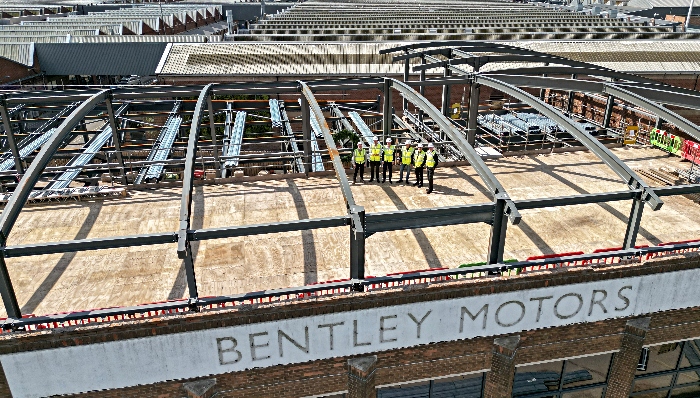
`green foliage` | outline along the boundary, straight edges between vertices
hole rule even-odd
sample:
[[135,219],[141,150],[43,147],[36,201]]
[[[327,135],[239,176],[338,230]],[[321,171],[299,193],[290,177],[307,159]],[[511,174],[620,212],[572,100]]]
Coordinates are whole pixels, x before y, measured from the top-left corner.
[[[343,129],[344,130],[336,131],[333,135],[333,139],[337,144],[338,148],[355,148],[360,139],[358,135],[351,130]],[[352,154],[348,154],[344,155],[341,155],[341,161],[348,162],[352,160]]]

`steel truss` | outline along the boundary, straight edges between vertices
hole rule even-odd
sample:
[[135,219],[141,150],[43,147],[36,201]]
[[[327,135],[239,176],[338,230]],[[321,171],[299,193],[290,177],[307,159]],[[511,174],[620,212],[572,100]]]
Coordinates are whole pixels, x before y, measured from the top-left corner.
[[[513,225],[520,221],[520,210],[630,200],[635,204],[625,240],[625,249],[632,248],[641,216],[641,204],[647,201],[654,210],[662,205],[661,197],[700,192],[700,184],[659,188],[649,188],[620,160],[553,108],[495,75],[469,74],[463,77],[448,77],[428,80],[403,82],[392,79],[356,79],[234,84],[215,84],[187,87],[150,87],[95,91],[91,90],[67,92],[11,93],[6,96],[6,104],[61,103],[82,102],[61,124],[30,165],[0,217],[0,290],[9,319],[5,326],[10,328],[28,324],[22,317],[4,258],[149,245],[177,243],[178,256],[184,260],[190,299],[186,306],[195,310],[203,305],[230,300],[231,296],[199,299],[190,242],[214,239],[349,226],[350,242],[349,287],[359,291],[370,282],[364,279],[365,240],[375,233],[407,229],[478,223],[491,224],[487,271],[501,270],[507,229],[507,217]],[[176,98],[198,96],[188,136],[178,230],[173,232],[9,246],[5,242],[28,196],[52,157],[65,139],[89,112],[105,101]],[[293,93],[301,95],[304,135],[310,134],[310,119],[314,118],[320,128],[346,204],[347,214],[342,216],[218,228],[192,229],[192,202],[194,182],[194,166],[197,155],[202,120],[209,114],[211,129],[213,121],[212,95],[253,94],[276,94]],[[364,208],[356,203],[327,122],[314,95],[315,91],[369,89],[382,90],[388,98],[395,89],[408,101],[430,116],[477,172],[491,193],[490,203],[365,214]],[[625,191],[525,200],[512,200],[506,191],[459,129],[432,104],[411,87],[442,86],[454,84],[479,84],[488,85],[517,97],[561,123],[628,183],[630,189]],[[383,130],[391,129],[391,107],[385,107]],[[551,80],[553,85],[563,85],[560,79],[547,79],[537,82],[543,84]],[[313,287],[283,289],[285,291],[313,291]],[[627,86],[632,94],[645,88],[635,85]],[[590,87],[601,90],[618,85],[606,84]],[[689,93],[676,93],[686,99]],[[131,309],[125,308],[119,313],[128,313]],[[624,93],[616,91],[614,95],[621,97]],[[607,73],[597,69],[590,73]],[[665,114],[664,120],[674,119]],[[311,154],[304,150],[304,158]]]

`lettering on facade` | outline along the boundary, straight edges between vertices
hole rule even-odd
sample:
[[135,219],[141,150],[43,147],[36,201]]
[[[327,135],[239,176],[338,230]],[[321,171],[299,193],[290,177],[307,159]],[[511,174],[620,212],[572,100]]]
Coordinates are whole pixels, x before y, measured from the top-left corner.
[[[424,343],[425,332],[442,328],[450,324],[454,325],[454,330],[439,330],[444,334],[462,338],[468,334],[481,335],[486,331],[493,334],[506,333],[517,327],[542,327],[542,322],[549,324],[567,320],[585,321],[590,317],[600,317],[610,313],[626,311],[630,306],[633,288],[630,284],[610,292],[605,289],[591,289],[590,293],[568,292],[552,295],[534,295],[526,298],[506,300],[489,300],[488,296],[470,297],[456,303],[440,316],[435,314],[435,309],[419,310],[408,308],[403,312],[395,308],[387,308],[390,312],[373,317],[362,317],[352,312],[344,313],[349,319],[343,321],[314,323],[312,318],[304,325],[293,330],[283,326],[233,336],[219,337],[215,340],[220,365],[230,365],[243,361],[253,363],[268,360],[280,360],[289,356],[297,358],[312,357],[312,351],[341,350],[345,353],[365,350],[368,346],[405,345]],[[249,344],[248,350],[243,350],[238,342],[247,340]],[[277,335],[277,345],[270,342]],[[446,316],[455,320],[442,319]]]

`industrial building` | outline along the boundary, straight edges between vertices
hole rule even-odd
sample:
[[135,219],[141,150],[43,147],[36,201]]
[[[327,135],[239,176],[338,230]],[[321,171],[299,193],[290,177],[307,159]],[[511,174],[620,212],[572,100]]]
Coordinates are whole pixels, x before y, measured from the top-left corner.
[[[699,35],[691,25],[651,12],[659,5],[629,2],[587,3],[533,3],[443,0],[313,0],[291,3],[163,4],[60,6],[4,6],[0,28],[0,143],[0,318],[0,397],[480,397],[559,398],[700,397],[700,148]],[[376,139],[405,148],[407,143],[435,146],[438,160],[432,193],[399,179],[399,155],[387,182],[350,182],[357,142],[370,146]]]

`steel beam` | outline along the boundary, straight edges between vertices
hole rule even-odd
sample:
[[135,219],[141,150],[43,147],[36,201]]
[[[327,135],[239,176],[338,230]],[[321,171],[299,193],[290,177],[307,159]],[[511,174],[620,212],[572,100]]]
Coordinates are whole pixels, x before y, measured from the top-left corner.
[[257,235],[264,234],[288,232],[327,228],[339,227],[349,225],[349,217],[345,216],[288,221],[271,223],[206,229],[192,230],[189,232],[190,236],[190,240],[195,241]]
[[7,142],[13,156],[17,173],[24,174],[24,169],[19,151],[16,142],[12,125],[8,111],[7,107],[7,103],[6,99],[4,95],[0,95],[0,117],[2,117],[5,133],[7,137]]
[[625,101],[647,109],[657,114],[661,118],[667,122],[671,123],[687,133],[697,141],[700,141],[700,127],[672,111],[665,108],[659,104],[648,99],[621,86],[611,84],[607,84],[604,88],[605,93],[612,95]]
[[[450,117],[450,107],[451,85],[445,84],[443,85],[442,98],[442,112],[446,117]],[[445,66],[444,70],[443,75],[445,79],[449,78],[451,75],[451,70]]]
[[370,213],[365,215],[366,227],[366,232],[368,235],[373,233],[419,228],[464,224],[475,223],[491,223],[493,217],[494,203],[443,207],[425,209],[407,210],[378,213]]
[[496,195],[495,205],[493,214],[492,227],[490,231],[488,254],[488,264],[495,264],[502,263],[507,230],[506,214],[508,197],[501,193]]
[[500,81],[488,76],[480,75],[476,75],[475,80],[480,83],[489,86],[518,99],[526,103],[544,115],[548,117],[560,125],[598,157],[619,176],[623,179],[626,184],[632,189],[641,189],[645,191],[643,196],[646,202],[650,205],[652,209],[657,210],[661,208],[663,202],[643,180],[623,162],[595,138],[591,136],[578,124],[567,118],[552,106],[542,101],[528,93],[512,85]]
[[125,167],[122,155],[121,148],[120,136],[116,121],[115,113],[113,107],[111,96],[109,96],[105,101],[109,119],[109,123],[112,133],[112,139],[114,144],[116,157],[119,165],[120,174],[122,178],[122,181],[126,186],[128,183],[125,171]]
[[[18,217],[20,212],[41,174],[43,169],[48,163],[53,155],[73,129],[79,124],[84,117],[109,96],[110,90],[103,90],[88,99],[79,106],[64,120],[38,154],[20,181],[5,207],[0,218],[0,246],[6,246],[7,239]],[[0,257],[0,292],[9,318],[21,318],[21,314],[7,268],[3,253]]]
[[70,252],[119,248],[172,243],[177,242],[177,234],[173,232],[168,233],[162,233],[100,238],[65,241],[20,245],[5,247],[3,251],[6,258],[62,253]]
[[514,201],[519,210],[536,209],[551,207],[567,206],[600,203],[633,199],[644,191],[640,189],[637,190],[632,190],[612,192],[587,194],[548,198],[543,198],[519,200]]
[[481,75],[487,75],[506,83],[519,87],[537,88],[542,89],[547,88],[555,90],[572,91],[588,93],[602,93],[606,82],[548,77],[513,74],[504,74],[505,71],[498,71],[498,73],[481,73]]
[[671,86],[658,84],[625,84],[615,84],[616,87],[632,92],[647,100],[662,104],[673,105],[693,109],[700,109],[700,93],[691,90],[683,89]]
[[198,98],[192,118],[185,160],[183,176],[183,183],[180,210],[177,253],[179,258],[183,259],[190,298],[196,300],[198,296],[194,264],[188,232],[191,226],[194,174],[194,167],[201,127],[201,123],[206,103],[210,95],[213,84],[208,84],[201,91]]
[[683,185],[660,187],[654,187],[654,192],[659,196],[668,196],[689,194],[693,194],[700,193],[700,184],[690,184],[688,185]]
[[[534,67],[527,67],[508,69],[507,72],[512,75],[541,75],[545,74],[552,75],[567,75],[574,74],[591,76],[596,77],[605,77],[634,82],[653,84],[659,84],[657,81],[626,73],[605,69],[599,69],[594,65],[589,66],[573,67],[550,66]],[[496,71],[481,73],[484,74],[502,74],[507,70],[498,70]]]

